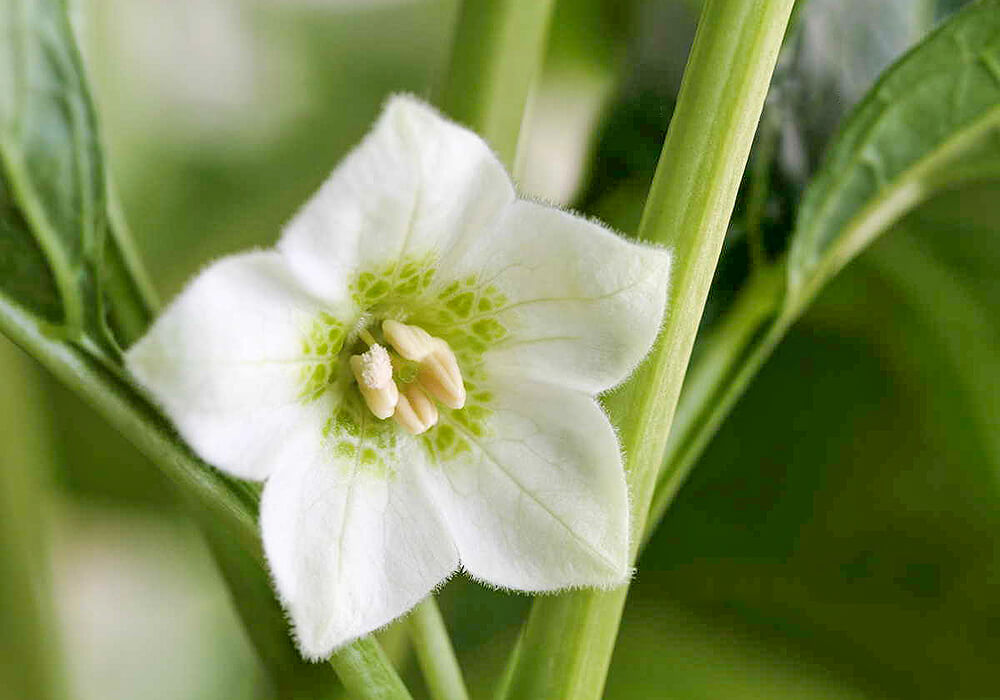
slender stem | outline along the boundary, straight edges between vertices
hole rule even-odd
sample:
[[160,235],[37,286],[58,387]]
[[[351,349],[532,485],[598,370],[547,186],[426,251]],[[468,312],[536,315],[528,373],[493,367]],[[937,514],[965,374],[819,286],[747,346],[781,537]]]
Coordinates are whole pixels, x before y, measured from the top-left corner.
[[0,370],[4,383],[4,391],[0,393],[0,514],[0,617],[0,658],[4,659],[0,666],[0,697],[51,700],[65,697],[59,640],[55,624],[47,562],[50,528],[50,478],[55,456],[50,445],[54,427],[49,420],[35,369],[28,365],[28,359],[10,343],[0,337]]
[[770,188],[770,169],[778,143],[778,137],[780,133],[780,125],[773,112],[765,112],[757,134],[757,145],[751,157],[749,168],[750,175],[747,197],[746,218],[747,226],[746,233],[752,271],[757,272],[767,264],[767,256],[764,239],[763,225],[764,213]]
[[357,641],[339,651],[330,658],[330,663],[351,697],[361,700],[410,700],[411,696],[379,644],[371,636]]
[[454,119],[472,128],[490,143],[508,169],[512,169],[517,153],[518,137],[531,89],[540,71],[554,0],[464,0],[460,9],[449,69],[438,99],[439,106]]
[[428,597],[411,612],[408,621],[409,630],[421,669],[433,700],[468,700],[468,693],[442,616],[432,597]]
[[[633,557],[637,551],[685,372],[732,208],[771,76],[794,0],[708,0],[705,4],[675,110],[640,226],[639,237],[670,246],[674,253],[672,292],[667,311],[667,324],[651,357],[628,386],[629,407],[617,412],[633,498]],[[628,587],[610,591],[584,591],[536,600],[531,610],[507,698],[600,698]]]

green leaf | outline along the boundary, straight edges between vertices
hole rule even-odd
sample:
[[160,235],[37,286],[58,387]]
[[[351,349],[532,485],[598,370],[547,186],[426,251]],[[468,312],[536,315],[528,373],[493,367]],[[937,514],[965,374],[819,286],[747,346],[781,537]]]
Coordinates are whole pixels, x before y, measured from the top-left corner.
[[981,0],[956,15],[889,71],[853,113],[803,200],[789,255],[787,304],[793,313],[807,303],[819,288],[863,248],[907,212],[937,192],[964,182],[1000,175],[1000,1]]
[[801,182],[816,169],[831,138],[848,110],[858,102],[887,67],[922,37],[932,26],[934,1],[927,0],[800,0],[794,27],[784,45],[768,100],[767,113],[778,112],[782,142],[779,155],[785,174]]
[[23,306],[60,327],[65,336],[79,341],[86,332],[95,340],[106,339],[100,291],[100,271],[106,227],[104,173],[93,108],[86,88],[80,59],[62,2],[41,0],[1,0],[0,5],[0,157],[0,229],[3,233],[0,288]]
[[[958,13],[892,67],[848,118],[817,176],[804,195],[787,259],[759,272],[702,344],[702,350],[688,375],[656,489],[650,520],[654,528],[707,444],[768,357],[815,295],[843,266],[914,207],[939,192],[973,181],[1000,177],[1000,0],[979,0]],[[773,283],[780,274],[787,276],[783,285]]]

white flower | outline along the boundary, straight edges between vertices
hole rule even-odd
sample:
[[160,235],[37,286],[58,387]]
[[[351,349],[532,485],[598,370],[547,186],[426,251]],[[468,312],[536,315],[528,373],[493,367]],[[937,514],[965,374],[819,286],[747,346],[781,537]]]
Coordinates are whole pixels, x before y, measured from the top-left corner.
[[621,456],[613,428],[594,397],[622,381],[651,348],[664,310],[670,263],[668,252],[627,242],[597,224],[517,197],[507,174],[482,140],[410,97],[392,98],[372,131],[289,224],[276,250],[244,253],[219,260],[196,278],[127,354],[127,366],[204,460],[242,479],[266,480],[261,503],[262,538],[278,591],[290,613],[303,654],[317,658],[398,618],[458,569],[494,586],[527,591],[618,585],[628,577],[628,498]]

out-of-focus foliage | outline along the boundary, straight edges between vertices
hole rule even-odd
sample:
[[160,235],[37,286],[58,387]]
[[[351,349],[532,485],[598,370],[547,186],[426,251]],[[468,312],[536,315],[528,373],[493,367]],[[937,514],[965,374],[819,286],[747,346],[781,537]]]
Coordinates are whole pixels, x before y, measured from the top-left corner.
[[[1000,606],[990,588],[1000,570],[1000,356],[1000,264],[996,185],[946,194],[919,210],[844,271],[781,346],[718,435],[662,523],[640,564],[639,594],[678,600],[703,623],[727,631],[717,643],[747,635],[778,659],[801,654],[838,678],[836,688],[853,687],[862,698],[982,698],[995,693],[995,667],[1000,661]],[[632,672],[645,676],[646,690],[686,672],[684,665],[672,665],[680,633],[664,631],[664,662],[642,675],[623,647],[610,683],[627,685]],[[666,692],[656,697],[713,697],[709,694]],[[698,663],[712,665],[711,653]],[[714,673],[733,674],[729,666]]]
[[5,0],[0,7],[0,161],[0,289],[18,303],[61,328],[69,338],[77,339],[86,331],[99,340],[105,335],[98,276],[105,235],[105,179],[93,112],[75,45],[67,39],[71,29],[58,3]]
[[819,166],[824,150],[845,113],[862,98],[886,67],[924,36],[934,21],[933,0],[889,0],[872,4],[864,0],[806,0],[799,3],[793,27],[784,47],[769,96],[771,110],[781,110],[782,143],[780,150],[783,169],[800,184]]
[[[705,352],[694,360],[679,407],[654,503],[654,517],[658,517],[678,485],[759,366],[823,285],[844,265],[915,206],[947,188],[1000,175],[996,140],[1000,117],[994,69],[999,54],[995,38],[1000,32],[998,5],[994,0],[984,0],[957,14],[886,71],[864,101],[847,116],[819,169],[806,187],[799,207],[794,197],[789,202],[795,224],[777,228],[790,240],[790,252],[770,262],[763,234],[763,218],[768,198],[769,126],[765,122],[749,180],[746,210],[735,221],[745,225],[753,281],[740,291],[739,301],[704,341]],[[727,279],[716,279],[716,303],[734,290]],[[711,316],[702,324],[712,326]]]

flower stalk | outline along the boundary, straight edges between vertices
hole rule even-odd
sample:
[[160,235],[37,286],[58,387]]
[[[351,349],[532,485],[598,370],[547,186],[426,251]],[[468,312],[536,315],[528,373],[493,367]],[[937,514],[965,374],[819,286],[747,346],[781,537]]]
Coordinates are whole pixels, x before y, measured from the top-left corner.
[[518,139],[530,92],[540,71],[555,0],[464,0],[460,9],[449,68],[437,102],[440,108],[452,118],[476,131],[490,144],[508,170],[513,169],[517,153]]
[[[633,559],[637,552],[680,391],[709,288],[787,22],[794,4],[793,0],[709,0],[705,4],[674,113],[638,232],[641,239],[672,246],[675,257],[672,288],[666,316],[666,325],[653,354],[614,403],[625,451],[633,499]],[[507,698],[565,697],[598,699],[603,690],[627,589],[626,585],[611,591],[581,591],[534,602],[508,688]]]
[[435,700],[468,700],[468,693],[441,613],[432,597],[428,597],[414,608],[407,619],[414,648],[431,696]]

